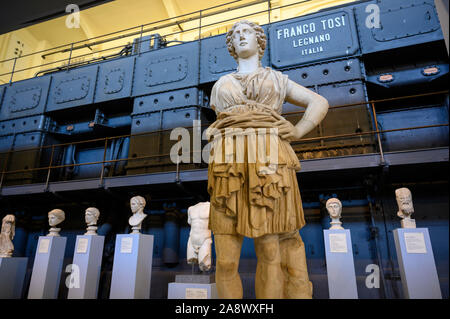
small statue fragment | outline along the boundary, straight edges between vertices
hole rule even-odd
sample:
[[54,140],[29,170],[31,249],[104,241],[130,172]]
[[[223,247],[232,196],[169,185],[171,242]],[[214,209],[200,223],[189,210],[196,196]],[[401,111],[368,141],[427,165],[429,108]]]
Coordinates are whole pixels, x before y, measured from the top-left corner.
[[2,221],[1,231],[0,236],[0,258],[8,258],[12,256],[14,250],[14,246],[12,242],[15,235],[15,216],[10,214],[4,217]]

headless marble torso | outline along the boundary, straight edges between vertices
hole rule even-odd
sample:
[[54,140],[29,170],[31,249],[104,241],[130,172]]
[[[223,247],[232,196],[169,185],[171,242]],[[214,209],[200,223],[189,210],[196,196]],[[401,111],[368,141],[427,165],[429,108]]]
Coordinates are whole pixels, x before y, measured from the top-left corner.
[[189,264],[198,262],[200,270],[205,271],[209,270],[211,266],[211,246],[212,242],[211,235],[211,231],[208,226],[209,220],[210,202],[202,202],[188,208],[188,222],[191,226],[190,234],[187,247],[187,260]]
[[191,226],[190,235],[191,242],[194,247],[200,247],[203,243],[205,239],[211,237],[211,231],[208,227],[209,216],[210,202],[201,202],[189,208],[188,213],[188,222]]

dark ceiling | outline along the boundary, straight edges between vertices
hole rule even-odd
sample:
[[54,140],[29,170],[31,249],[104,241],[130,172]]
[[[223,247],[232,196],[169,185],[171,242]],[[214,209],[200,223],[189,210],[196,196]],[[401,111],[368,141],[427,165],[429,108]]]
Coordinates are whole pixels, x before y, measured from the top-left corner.
[[5,0],[0,2],[0,34],[2,34],[28,26],[68,14],[65,10],[67,5],[72,4],[77,4],[81,10],[108,2],[113,1],[114,0]]

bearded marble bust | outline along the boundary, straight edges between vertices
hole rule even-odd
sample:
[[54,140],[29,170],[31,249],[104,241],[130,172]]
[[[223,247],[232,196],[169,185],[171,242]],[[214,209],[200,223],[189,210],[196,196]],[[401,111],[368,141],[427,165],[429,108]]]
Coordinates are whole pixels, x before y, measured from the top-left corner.
[[12,242],[15,235],[15,215],[7,215],[3,218],[2,223],[0,237],[0,258],[7,258],[12,256],[14,250],[14,246]]
[[398,208],[397,216],[403,219],[401,221],[402,228],[416,228],[415,220],[411,218],[411,217],[414,212],[414,210],[411,191],[407,188],[400,188],[395,190],[396,199]]

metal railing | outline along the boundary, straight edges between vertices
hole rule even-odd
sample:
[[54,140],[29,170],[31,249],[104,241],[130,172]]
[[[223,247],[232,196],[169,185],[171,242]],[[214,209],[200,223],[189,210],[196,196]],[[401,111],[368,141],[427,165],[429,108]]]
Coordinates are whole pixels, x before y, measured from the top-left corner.
[[[45,182],[47,188],[50,180],[52,170],[66,168],[72,168],[89,165],[101,165],[101,169],[99,179],[99,185],[103,184],[105,168],[107,164],[123,162],[127,163],[140,160],[159,159],[170,157],[170,153],[129,157],[125,158],[109,159],[106,158],[109,143],[120,138],[130,138],[143,137],[163,132],[167,132],[173,129],[166,129],[149,132],[145,132],[134,134],[130,134],[65,143],[55,144],[19,150],[10,150],[0,154],[0,159],[4,158],[0,181],[0,189],[4,183],[5,176],[9,174],[22,174],[41,171],[47,171]],[[380,138],[381,134],[402,131],[444,127],[448,127],[448,123],[427,125],[381,130],[377,124],[375,124],[375,130],[365,131],[308,138],[304,138],[296,142],[290,143],[294,146],[308,142],[353,138],[360,138],[364,136],[375,136],[377,141],[376,144],[378,148],[377,152],[380,156],[380,162],[382,166],[385,160],[382,142]],[[55,151],[60,148],[88,143],[91,144],[96,143],[103,146],[103,156],[101,160],[89,162],[68,164],[61,164],[53,165],[54,161]],[[11,158],[15,154],[23,152],[33,152],[42,154],[44,149],[50,149],[50,157],[48,166],[10,170],[7,169]],[[355,106],[369,106],[374,120],[376,119],[376,111],[375,106],[377,103],[412,99],[422,97],[442,95],[448,94],[449,90],[437,92],[369,101],[340,105],[330,107],[331,110]],[[283,113],[284,116],[290,116],[304,113],[304,109],[303,111]],[[154,164],[157,166],[166,165],[176,165],[176,163],[165,163]],[[177,164],[176,169],[178,175],[180,167]],[[189,130],[194,127],[184,127]],[[191,157],[195,151],[190,151]],[[210,124],[202,125],[204,128]],[[149,163],[143,166],[151,166]],[[328,146],[330,149],[334,146]]]

